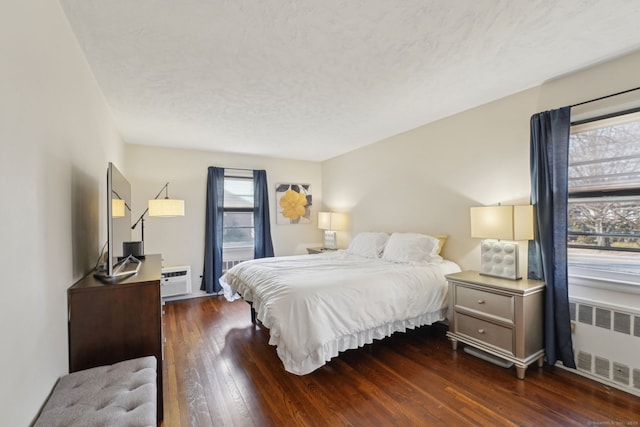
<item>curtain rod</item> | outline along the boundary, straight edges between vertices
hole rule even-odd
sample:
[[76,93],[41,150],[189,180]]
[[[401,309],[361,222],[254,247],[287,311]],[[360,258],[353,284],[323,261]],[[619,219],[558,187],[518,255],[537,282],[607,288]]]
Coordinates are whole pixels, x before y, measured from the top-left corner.
[[243,168],[227,167],[229,168],[224,168],[222,169],[229,170],[236,170],[249,171],[253,171],[254,169]]
[[250,179],[253,175],[254,169],[240,168],[223,168],[225,172],[224,171],[224,176],[227,178]]
[[590,103],[602,100],[621,95],[635,91],[640,90],[640,87],[637,87],[630,89],[597,98],[570,105],[567,107],[572,108]]

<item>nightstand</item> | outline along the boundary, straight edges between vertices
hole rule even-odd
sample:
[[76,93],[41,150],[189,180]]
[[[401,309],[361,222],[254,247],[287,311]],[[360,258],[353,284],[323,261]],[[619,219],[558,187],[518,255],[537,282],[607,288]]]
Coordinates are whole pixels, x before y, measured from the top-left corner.
[[539,368],[543,365],[544,357],[543,330],[544,282],[526,279],[511,280],[481,275],[473,270],[446,275],[449,285],[450,296],[449,329],[447,336],[451,341],[453,350],[457,350],[459,341],[504,360],[512,362],[516,366],[517,378],[524,379],[527,367],[537,360]]
[[336,251],[337,249],[326,248],[320,247],[310,247],[312,248],[307,248],[308,254],[320,254],[320,253]]

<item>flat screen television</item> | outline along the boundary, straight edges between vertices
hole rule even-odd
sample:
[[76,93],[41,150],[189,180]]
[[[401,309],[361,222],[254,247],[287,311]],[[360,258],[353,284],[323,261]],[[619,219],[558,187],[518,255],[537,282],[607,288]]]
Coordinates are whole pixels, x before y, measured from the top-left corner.
[[114,267],[123,256],[123,242],[131,241],[131,188],[130,184],[121,172],[117,169],[113,163],[109,162],[107,174],[107,223],[108,243],[106,268],[105,271],[108,278],[114,276]]

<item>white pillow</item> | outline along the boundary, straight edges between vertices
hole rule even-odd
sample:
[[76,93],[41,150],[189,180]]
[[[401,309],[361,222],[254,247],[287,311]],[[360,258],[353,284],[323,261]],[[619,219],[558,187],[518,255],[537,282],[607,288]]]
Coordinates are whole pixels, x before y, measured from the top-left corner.
[[380,258],[388,239],[388,235],[386,233],[378,232],[364,232],[356,235],[350,244],[347,250],[348,253],[370,258]]
[[442,259],[438,254],[439,244],[439,240],[434,237],[422,234],[412,233],[393,233],[386,244],[382,258],[389,261],[396,262],[430,262],[441,261]]

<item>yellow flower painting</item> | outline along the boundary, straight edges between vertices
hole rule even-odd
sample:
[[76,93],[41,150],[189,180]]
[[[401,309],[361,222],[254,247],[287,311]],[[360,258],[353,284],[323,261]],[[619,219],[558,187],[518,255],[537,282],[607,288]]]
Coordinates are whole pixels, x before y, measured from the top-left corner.
[[312,198],[309,184],[280,184],[276,186],[277,212],[277,224],[297,224],[310,223],[310,208],[312,204]]

